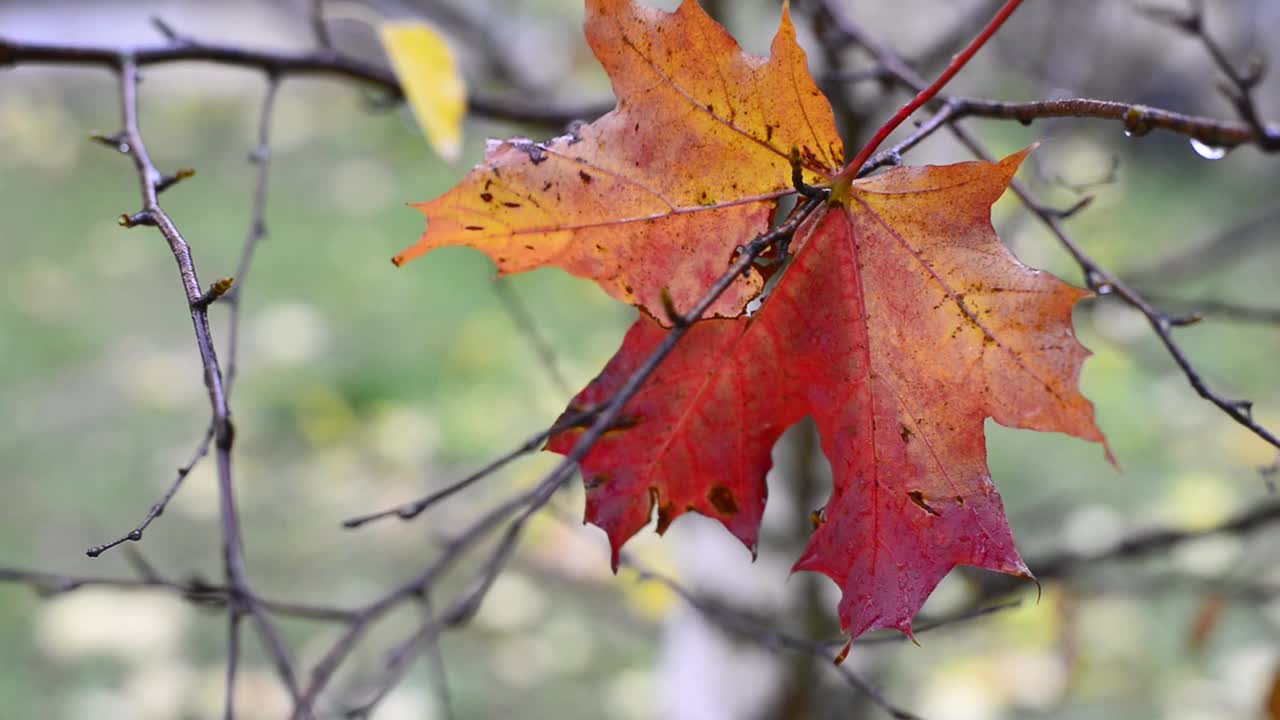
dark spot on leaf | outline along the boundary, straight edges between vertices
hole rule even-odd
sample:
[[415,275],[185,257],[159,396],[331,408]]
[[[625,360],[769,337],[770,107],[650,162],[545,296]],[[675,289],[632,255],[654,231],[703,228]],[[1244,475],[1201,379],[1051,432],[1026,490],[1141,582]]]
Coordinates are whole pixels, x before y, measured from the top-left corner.
[[732,490],[723,485],[715,485],[707,492],[707,498],[716,511],[723,515],[734,515],[739,512],[739,508],[736,499]]
[[644,420],[643,415],[622,415],[617,418],[610,427],[611,430],[615,430],[628,429],[636,426]]
[[770,142],[772,139],[774,131],[774,126],[770,125],[766,125],[766,142]]
[[482,226],[468,225],[463,228],[469,231],[483,231],[485,228]]
[[589,491],[594,490],[602,486],[611,479],[610,475],[607,473],[599,473],[584,481],[584,488]]
[[825,507],[812,511],[810,515],[810,521],[814,530],[817,530],[826,520]]
[[656,531],[660,534],[664,534],[676,516],[676,512],[673,504],[669,502],[658,506]]
[[550,181],[546,181],[543,185],[541,189],[544,192],[548,191],[552,186],[553,183]]
[[535,250],[535,246],[528,244],[524,244],[524,248],[528,250]]
[[963,506],[965,505],[965,501],[963,497],[959,495],[954,497],[954,500],[958,505]]
[[521,203],[511,202],[502,202],[503,206],[514,209],[522,207]]
[[922,491],[916,490],[908,492],[908,496],[911,501],[932,516],[937,516],[941,515],[925,501]]
[[904,444],[910,441],[914,434],[913,431],[904,424],[900,424],[900,436]]
[[579,177],[583,183],[588,184],[593,181],[593,177],[585,171],[579,170]]
[[493,198],[492,194],[488,192],[484,192],[479,196],[485,203],[492,202]]

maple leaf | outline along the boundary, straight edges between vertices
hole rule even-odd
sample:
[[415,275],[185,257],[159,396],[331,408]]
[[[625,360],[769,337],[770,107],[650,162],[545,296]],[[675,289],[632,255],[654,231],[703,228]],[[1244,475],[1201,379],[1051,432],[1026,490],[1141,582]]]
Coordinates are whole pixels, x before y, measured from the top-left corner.
[[[624,424],[600,440],[582,462],[587,491],[586,518],[608,533],[616,565],[621,544],[647,524],[656,507],[659,533],[684,512],[693,511],[718,519],[754,552],[765,499],[771,448],[784,430],[808,414],[815,418],[834,475],[831,499],[815,516],[816,530],[794,569],[822,572],[841,586],[840,623],[854,637],[876,627],[894,627],[910,634],[911,619],[943,576],[959,563],[1027,577],[986,464],[983,422],[988,416],[1009,427],[1062,432],[1101,442],[1091,404],[1075,389],[1086,350],[1074,338],[1070,319],[1074,303],[1088,293],[1020,264],[998,240],[990,224],[990,210],[1026,154],[1025,150],[998,163],[902,168],[852,183],[845,196],[803,226],[796,257],[754,317],[699,321],[624,411]],[[604,372],[574,399],[573,408],[608,400],[667,333],[643,313]],[[581,430],[553,437],[548,449],[566,453]]]
[[[793,156],[805,181],[829,187],[831,197],[795,233],[796,254],[754,317],[740,316],[745,300],[759,293],[763,278],[753,270],[730,290],[695,324],[581,462],[587,490],[586,519],[607,531],[616,568],[621,546],[657,513],[659,532],[690,510],[716,518],[755,552],[773,446],[783,431],[807,415],[816,420],[834,476],[832,496],[815,518],[815,532],[794,569],[824,573],[841,587],[840,620],[852,638],[879,626],[911,631],[911,619],[943,576],[960,563],[1028,577],[986,464],[984,420],[1105,442],[1076,383],[1087,351],[1074,339],[1070,313],[1084,292],[1020,264],[995,236],[989,207],[1003,193],[1027,151],[994,163],[895,169],[864,180],[850,178],[875,141],[845,168],[831,110],[811,79],[786,8],[768,60],[750,57],[691,0],[672,13],[644,8],[629,0],[587,0],[587,40],[614,81],[620,105],[601,120],[545,145],[519,139],[494,145],[484,163],[442,198],[418,206],[428,215],[428,231],[397,263],[444,245],[472,245],[491,255],[503,273],[552,264],[600,283],[609,293],[647,309],[692,306],[726,269],[737,245],[765,230],[781,196],[793,192]],[[572,413],[613,399],[668,336],[652,313],[642,312],[611,363],[569,406]],[[569,454],[583,431],[575,428],[553,436],[547,449]],[[970,57],[1018,4],[1011,1],[960,58]],[[894,119],[899,121],[928,97],[924,92]],[[959,58],[932,90],[964,64]]]
[[[393,259],[397,266],[440,246],[468,245],[489,254],[503,275],[552,264],[598,283],[607,293],[627,302],[660,312],[664,289],[677,308],[691,307],[731,262],[736,245],[767,228],[779,197],[793,193],[789,155],[797,148],[810,180],[820,180],[840,164],[843,152],[830,107],[809,74],[789,16],[785,14],[768,60],[750,56],[692,0],[673,13],[642,7],[629,0],[587,0],[586,39],[612,80],[619,105],[603,117],[547,144],[518,139],[491,144],[484,162],[441,198],[415,205],[428,217],[427,230],[416,244]],[[708,311],[708,315],[737,316],[763,283],[754,269],[736,282]]]

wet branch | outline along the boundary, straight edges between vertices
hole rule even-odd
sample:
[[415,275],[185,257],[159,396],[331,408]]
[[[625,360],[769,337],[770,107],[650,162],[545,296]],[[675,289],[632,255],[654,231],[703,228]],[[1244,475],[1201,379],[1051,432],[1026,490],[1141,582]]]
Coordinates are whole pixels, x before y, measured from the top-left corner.
[[[1280,448],[1280,437],[1253,420],[1251,401],[1228,398],[1211,389],[1173,336],[1173,330],[1188,319],[1174,317],[1154,307],[1150,302],[1087,254],[1063,228],[1063,219],[1083,205],[1066,212],[1052,209],[1037,199],[1021,181],[1014,179],[1009,186],[1026,208],[1045,225],[1081,268],[1088,287],[1101,295],[1113,295],[1143,314],[1155,334],[1198,395],[1210,402],[1235,421],[1275,447]],[[925,80],[917,73],[891,48],[883,43],[850,18],[834,0],[822,0],[825,11],[829,13],[848,41],[862,47],[890,72],[897,83],[907,89],[917,92],[926,86]],[[995,158],[953,117],[935,127],[945,127],[976,157],[989,161]]]

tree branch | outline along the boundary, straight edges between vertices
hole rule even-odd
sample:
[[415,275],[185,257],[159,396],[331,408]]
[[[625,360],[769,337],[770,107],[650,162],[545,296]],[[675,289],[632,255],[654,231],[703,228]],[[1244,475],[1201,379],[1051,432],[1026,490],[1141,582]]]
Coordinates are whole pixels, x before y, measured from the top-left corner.
[[[252,617],[261,639],[270,654],[287,689],[296,696],[297,686],[289,657],[271,619],[254,602],[245,570],[239,518],[234,492],[231,452],[235,437],[226,392],[208,321],[207,305],[199,302],[203,295],[189,245],[158,201],[159,185],[163,178],[150,159],[140,131],[137,107],[138,66],[134,57],[126,54],[116,58],[113,64],[118,73],[123,130],[120,134],[120,149],[131,157],[137,172],[143,207],[138,215],[144,215],[158,228],[168,244],[179,270],[204,371],[204,381],[211,406],[214,449],[217,466],[223,541],[224,569],[229,590],[229,649],[227,683],[230,698],[235,677],[239,619],[246,614]],[[233,716],[233,706],[227,705],[226,716]]]
[[1280,152],[1280,129],[1270,128],[1259,129],[1249,124],[1188,115],[1139,104],[1084,98],[1075,98],[1026,102],[1011,102],[962,97],[945,97],[936,102],[952,107],[952,115],[957,119],[967,116],[1015,120],[1025,124],[1040,119],[1073,117],[1120,121],[1126,132],[1137,137],[1158,129],[1180,134],[1217,148],[1231,148],[1243,145],[1253,145],[1263,152]]
[[[0,567],[0,583],[25,585],[43,596],[55,596],[90,588],[107,588],[125,591],[155,591],[176,594],[197,607],[227,608],[232,593],[227,586],[211,584],[197,577],[182,582],[154,574],[139,578],[120,578],[97,576],[77,576],[44,572],[11,567]],[[272,614],[300,619],[334,623],[349,623],[354,612],[343,608],[269,599],[257,597],[255,603]]]
[[[251,49],[228,44],[212,43],[176,36],[164,44],[123,47],[31,43],[0,37],[0,65],[42,64],[117,67],[120,56],[131,56],[138,67],[179,62],[204,62],[258,70],[272,76],[319,75],[354,81],[385,92],[393,99],[403,99],[403,92],[394,74],[388,69],[323,47],[304,52]],[[470,114],[515,122],[560,128],[575,120],[595,118],[613,108],[612,101],[572,106],[554,106],[545,101],[528,98],[493,96],[473,92],[467,101]]]

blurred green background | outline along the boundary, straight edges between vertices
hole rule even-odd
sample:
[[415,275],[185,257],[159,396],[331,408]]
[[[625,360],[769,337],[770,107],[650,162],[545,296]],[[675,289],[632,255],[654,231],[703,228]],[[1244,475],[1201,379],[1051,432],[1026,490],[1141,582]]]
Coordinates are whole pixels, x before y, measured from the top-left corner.
[[[375,111],[361,89],[334,80],[287,79],[275,113],[268,230],[244,292],[242,373],[233,395],[238,483],[251,576],[263,596],[355,606],[426,564],[447,535],[504,494],[537,481],[551,460],[534,456],[413,522],[343,532],[341,519],[418,496],[457,478],[551,422],[568,400],[498,300],[492,264],[474,251],[444,249],[397,271],[387,258],[419,237],[423,218],[404,203],[435,197],[478,160],[485,137],[550,132],[470,121],[466,159],[455,167],[436,160],[403,108]],[[0,448],[6,487],[0,507],[0,565],[84,575],[134,575],[123,548],[90,561],[83,550],[132,528],[188,459],[208,420],[200,367],[173,260],[156,231],[119,228],[114,219],[139,205],[130,161],[86,140],[91,130],[116,131],[119,123],[114,78],[99,69],[19,68],[0,71],[0,264]],[[1106,565],[1024,596],[1021,608],[921,636],[921,644],[854,645],[849,666],[883,683],[887,697],[929,718],[1258,718],[1280,659],[1280,607],[1273,594],[1229,602],[1207,642],[1192,641],[1208,596],[1236,580],[1279,583],[1275,532],[1200,541],[1144,561]],[[800,661],[720,634],[660,586],[610,574],[603,534],[550,515],[534,526],[473,624],[444,638],[453,717],[773,717]],[[1025,558],[1060,549],[1093,552],[1142,527],[1206,528],[1273,496],[1259,471],[1276,453],[1196,396],[1137,314],[1105,298],[1081,305],[1077,332],[1094,353],[1082,378],[1121,470],[1083,441],[989,426],[991,465]],[[18,718],[205,718],[221,713],[225,619],[168,595],[93,588],[45,599],[20,586],[0,586],[0,716]],[[1022,176],[1062,207],[1079,197],[1070,187],[1117,172],[1069,227],[1087,251],[1121,273],[1146,267],[1275,208],[1277,161],[1245,147],[1211,163],[1174,135],[1126,138],[1116,123],[1070,120],[1033,124],[969,122],[999,152],[1047,139]],[[1213,86],[1216,75],[1195,42],[1107,2],[1031,4],[957,82],[955,92],[1007,99],[1093,94],[1231,118]],[[247,162],[264,82],[256,73],[197,64],[145,69],[142,130],[160,168],[196,167],[198,175],[165,194],[162,202],[191,243],[204,282],[232,274],[248,226],[254,169]],[[824,580],[786,579],[796,540],[788,530],[811,509],[789,495],[785,461],[778,464],[759,562],[708,520],[682,518],[662,542],[647,533],[631,543],[638,557],[705,594],[759,614],[791,633],[835,637],[833,588]],[[605,98],[609,88],[582,41],[577,0],[378,6],[387,16],[426,14],[451,33],[477,86],[572,101]],[[156,41],[151,14],[198,36],[288,49],[308,45],[304,3],[134,3],[0,2],[0,34],[27,40],[106,43]],[[500,281],[531,312],[574,390],[611,356],[633,314],[587,283],[547,269]],[[1212,318],[1177,335],[1213,387],[1255,400],[1258,420],[1280,428],[1280,329]],[[166,576],[221,579],[213,463],[202,463],[137,549]],[[1199,271],[1147,283],[1162,296],[1280,306],[1278,224],[1261,222]],[[913,1],[850,8],[910,57],[976,4]],[[1007,197],[995,207],[995,226],[1023,260],[1079,284],[1079,272],[1045,232]],[[1278,16],[1274,2],[1214,6],[1214,26],[1234,54],[1276,46],[1259,28]],[[249,640],[241,717],[280,718],[286,700],[254,640]],[[421,663],[374,717],[389,720],[442,716],[429,664]],[[820,667],[807,678],[811,717],[871,716],[875,712]],[[747,48],[762,53],[778,19],[775,2],[719,3],[718,8]],[[406,610],[372,635],[337,687],[357,697],[385,649],[419,619]],[[334,29],[342,47],[378,60],[368,13],[335,9]],[[296,658],[314,663],[336,630],[313,622],[284,622]],[[461,16],[478,17],[509,55],[502,73],[484,64]],[[855,87],[852,101],[872,118],[886,118],[905,99],[872,83]],[[963,607],[974,590],[964,576],[943,582],[925,612]],[[966,160],[963,150],[941,134],[907,157],[914,163]],[[582,500],[578,487],[557,500],[558,516],[578,518]],[[791,450],[821,477],[821,463],[797,433]],[[466,568],[432,594],[445,603],[468,577]],[[1261,86],[1262,108],[1276,112],[1279,81]],[[213,306],[214,338],[226,340],[226,308]]]

